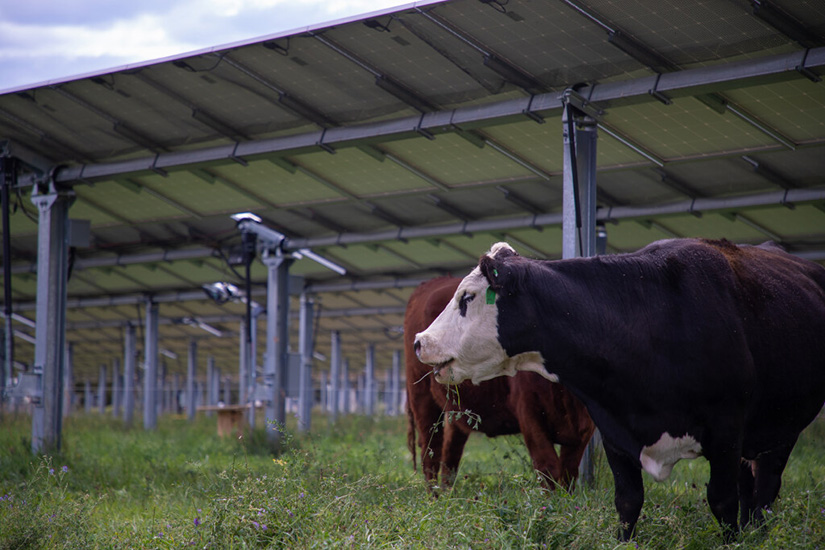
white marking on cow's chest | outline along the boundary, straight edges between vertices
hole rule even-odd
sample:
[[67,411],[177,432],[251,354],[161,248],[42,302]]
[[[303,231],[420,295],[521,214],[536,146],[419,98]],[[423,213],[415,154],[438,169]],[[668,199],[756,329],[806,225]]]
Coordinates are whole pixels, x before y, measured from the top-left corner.
[[657,481],[664,481],[669,477],[676,462],[682,459],[693,459],[701,455],[701,445],[690,435],[674,438],[666,431],[657,442],[650,446],[643,447],[640,457],[642,468],[646,471]]

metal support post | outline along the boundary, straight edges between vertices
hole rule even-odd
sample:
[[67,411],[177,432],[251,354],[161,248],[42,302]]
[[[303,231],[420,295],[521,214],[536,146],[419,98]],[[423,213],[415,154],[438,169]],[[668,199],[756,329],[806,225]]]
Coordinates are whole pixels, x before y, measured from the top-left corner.
[[[562,115],[564,144],[563,165],[563,247],[562,254],[563,258],[584,257],[595,255],[596,249],[596,149],[597,129],[596,122],[593,118],[583,115],[577,115],[578,111],[574,108],[566,108]],[[572,113],[573,118],[572,125],[569,120]],[[575,128],[571,137],[570,128]],[[575,153],[575,167],[573,158]]]
[[32,451],[37,454],[60,449],[62,426],[62,391],[65,356],[65,326],[68,261],[68,211],[75,198],[74,191],[58,189],[52,183],[47,187],[35,186],[31,199],[39,211],[38,232],[38,256],[35,359],[33,371],[41,376],[41,398],[35,402],[32,429]]
[[394,415],[400,415],[400,376],[401,350],[393,350],[392,363],[390,377],[390,408],[387,414]]
[[249,328],[245,319],[242,318],[240,322],[239,355],[239,404],[244,405],[253,397],[249,390],[248,382],[249,378],[249,369],[251,354],[250,346],[251,342],[245,337]]
[[197,340],[191,339],[189,343],[187,369],[186,392],[186,403],[187,417],[189,421],[194,421],[196,412],[196,385],[195,381],[197,358]]
[[[206,401],[205,405],[211,407],[217,404],[216,392],[214,390],[214,386],[213,382],[215,370],[215,361],[213,356],[208,356],[207,359],[206,386]],[[213,416],[213,411],[207,411],[206,416],[208,417]]]
[[121,415],[120,411],[122,404],[122,387],[120,370],[120,361],[118,358],[114,358],[112,364],[112,414],[113,418],[117,418]]
[[[258,370],[257,366],[258,318],[260,314],[264,312],[264,308],[259,306],[254,308],[252,313],[250,330],[251,334],[251,348],[249,356],[248,373],[247,379],[240,382],[246,385],[250,394],[254,396],[256,392]],[[248,413],[248,422],[251,431],[255,428],[255,422],[256,412],[254,398],[250,402],[250,407]]]
[[339,391],[341,376],[341,336],[339,331],[331,331],[331,338],[330,376],[330,399],[331,403],[329,419],[331,423],[335,423],[338,415],[342,408],[342,399]]
[[6,388],[10,387],[13,370],[14,342],[12,320],[12,275],[11,252],[10,215],[10,191],[16,185],[17,175],[15,158],[7,157],[1,157],[0,161],[2,169],[2,180],[0,187],[2,214],[3,266],[4,294],[4,304],[3,359],[2,371],[0,371],[0,415],[2,415],[2,397]]
[[314,399],[311,378],[313,347],[313,332],[314,302],[312,298],[303,292],[300,297],[299,326],[299,348],[301,360],[299,379],[299,404],[298,425],[299,431],[308,432],[311,426],[311,411]]
[[349,370],[349,358],[344,358],[342,362],[341,371],[341,410],[342,414],[349,414],[351,407],[350,403]]
[[364,414],[370,416],[374,415],[375,403],[375,394],[374,396],[375,380],[374,372],[375,366],[375,348],[373,344],[368,344],[366,351],[366,361],[363,386],[364,394]]
[[279,249],[273,252],[265,251],[262,260],[268,269],[267,298],[266,357],[264,366],[263,381],[266,396],[265,415],[266,420],[275,424],[272,429],[267,429],[267,440],[276,448],[280,441],[280,435],[285,423],[285,403],[286,399],[284,383],[287,364],[288,340],[288,318],[289,306],[288,283],[289,278],[288,274],[292,259],[282,254]]
[[105,414],[106,400],[106,365],[102,363],[99,367],[98,394],[98,401],[97,399],[98,410],[101,415]]
[[[596,173],[596,153],[597,125],[595,119],[585,114],[568,102],[565,107],[562,118],[564,142],[563,167],[563,258],[588,257],[597,254],[596,204],[597,200]],[[594,444],[598,434],[594,434],[593,438],[587,447],[579,467],[581,480],[588,485],[594,482]]]
[[131,426],[134,416],[135,394],[135,374],[136,352],[136,329],[134,325],[130,324],[126,327],[124,346],[124,363],[123,386],[123,416],[124,422],[127,426]]
[[144,429],[155,429],[157,425],[158,354],[158,305],[149,297],[146,301],[146,311],[144,355],[144,405],[143,409],[144,423]]
[[93,405],[94,400],[91,386],[91,382],[89,380],[85,380],[84,385],[84,409],[86,414],[92,413]]

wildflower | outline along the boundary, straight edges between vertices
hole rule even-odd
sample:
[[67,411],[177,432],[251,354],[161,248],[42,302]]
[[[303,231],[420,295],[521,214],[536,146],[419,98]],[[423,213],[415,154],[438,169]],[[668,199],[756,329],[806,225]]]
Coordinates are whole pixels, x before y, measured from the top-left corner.
[[50,468],[49,471],[49,475],[54,475],[55,471],[54,468]]
[[201,521],[199,517],[195,517],[197,518],[194,518],[194,526],[196,527],[200,525],[201,523]]
[[252,523],[255,528],[258,529],[259,527],[259,523],[254,521]]
[[68,473],[68,466],[64,465],[63,467],[62,465],[62,472],[64,473]]
[[305,497],[305,493],[303,492],[302,491],[299,495],[299,498],[303,498]]
[[267,526],[264,524],[262,524],[261,527],[262,530],[267,530]]

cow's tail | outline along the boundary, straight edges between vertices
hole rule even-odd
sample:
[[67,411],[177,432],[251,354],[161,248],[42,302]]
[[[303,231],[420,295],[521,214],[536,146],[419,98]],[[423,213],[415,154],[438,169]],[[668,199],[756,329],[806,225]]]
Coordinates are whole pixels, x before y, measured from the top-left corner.
[[406,402],[406,407],[408,420],[407,441],[407,446],[412,456],[413,468],[415,472],[417,469],[416,444],[416,429],[415,422],[411,406],[410,405],[410,399],[408,398]]

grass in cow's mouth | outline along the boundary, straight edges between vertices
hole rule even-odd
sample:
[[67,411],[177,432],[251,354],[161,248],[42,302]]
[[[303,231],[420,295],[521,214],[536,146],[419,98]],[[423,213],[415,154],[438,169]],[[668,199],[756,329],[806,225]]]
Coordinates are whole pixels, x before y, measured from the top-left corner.
[[192,423],[182,418],[160,417],[158,430],[124,429],[121,423],[93,414],[67,418],[63,452],[44,459],[30,456],[31,419],[24,415],[7,415],[0,419],[0,548],[207,548],[317,548],[540,549],[727,548],[739,550],[825,547],[825,418],[820,418],[803,433],[786,469],[781,495],[764,531],[748,531],[726,548],[705,501],[708,463],[701,459],[678,463],[670,480],[659,484],[645,477],[646,497],[637,541],[618,545],[615,536],[618,523],[613,504],[613,482],[605,458],[597,452],[595,484],[568,492],[542,490],[520,436],[489,438],[476,434],[469,439],[454,487],[433,499],[420,472],[415,472],[406,445],[407,418],[346,416],[331,426],[321,414],[313,416],[313,434],[295,434],[296,420],[289,417],[285,430],[288,447],[276,456],[267,451],[262,418],[258,430],[239,439],[217,439],[215,418],[198,418]]
[[432,369],[434,374],[438,374],[442,369],[446,367],[454,361],[453,357],[440,363],[433,365],[433,369]]

